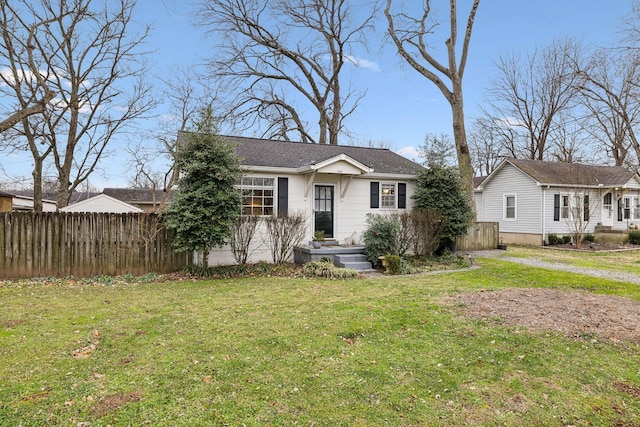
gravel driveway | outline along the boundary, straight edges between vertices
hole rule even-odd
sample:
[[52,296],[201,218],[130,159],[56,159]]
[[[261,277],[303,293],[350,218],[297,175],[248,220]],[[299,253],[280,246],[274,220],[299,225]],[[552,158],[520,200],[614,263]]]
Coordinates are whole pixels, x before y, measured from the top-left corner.
[[510,257],[507,251],[497,250],[491,250],[489,251],[476,251],[471,253],[472,258],[480,258],[484,257],[493,258],[497,258],[503,260],[522,264],[535,267],[558,270],[587,275],[595,277],[632,283],[636,284],[640,284],[640,275],[626,272],[621,272],[609,271],[580,267],[564,264],[544,261],[534,258],[524,258]]

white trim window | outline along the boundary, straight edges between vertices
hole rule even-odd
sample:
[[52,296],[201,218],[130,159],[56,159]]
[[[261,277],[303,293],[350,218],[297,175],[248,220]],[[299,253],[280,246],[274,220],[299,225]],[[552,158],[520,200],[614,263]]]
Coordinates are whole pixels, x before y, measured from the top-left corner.
[[386,183],[382,182],[380,190],[380,204],[381,208],[386,209],[396,209],[396,183]]
[[237,187],[240,189],[242,197],[242,207],[241,216],[270,216],[274,215],[275,197],[275,179],[263,177],[243,177]]
[[503,197],[503,219],[506,221],[517,221],[517,194],[505,194]]
[[567,194],[562,194],[561,197],[561,204],[560,208],[561,214],[561,219],[568,220],[572,219],[571,218],[571,195]]
[[623,219],[627,220],[632,218],[631,217],[631,211],[632,213],[631,206],[631,198],[629,197],[624,197],[623,200]]

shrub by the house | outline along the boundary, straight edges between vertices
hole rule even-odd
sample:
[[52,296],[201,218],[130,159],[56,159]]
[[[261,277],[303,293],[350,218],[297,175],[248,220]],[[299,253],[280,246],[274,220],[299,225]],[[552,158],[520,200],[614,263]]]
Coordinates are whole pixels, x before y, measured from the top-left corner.
[[379,257],[389,254],[395,255],[399,255],[398,246],[398,238],[401,228],[401,224],[398,218],[391,216],[387,216],[379,214],[367,214],[367,221],[368,227],[363,234],[364,251],[367,258],[374,266],[379,266]]

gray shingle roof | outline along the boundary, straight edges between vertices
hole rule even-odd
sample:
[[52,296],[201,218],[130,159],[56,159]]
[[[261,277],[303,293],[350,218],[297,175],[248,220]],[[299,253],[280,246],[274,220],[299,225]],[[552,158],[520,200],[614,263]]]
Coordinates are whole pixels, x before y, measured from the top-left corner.
[[505,160],[519,169],[541,184],[573,186],[600,186],[609,187],[622,186],[632,179],[636,172],[631,171],[623,167],[601,166],[588,165],[573,163],[565,163],[547,162],[535,160],[515,159],[507,159]]
[[[401,174],[415,175],[424,168],[418,164],[387,149],[371,148],[336,145],[314,144],[231,136],[222,136],[227,140],[237,145],[236,152],[243,159],[242,164],[248,166],[280,167],[287,168],[299,168],[316,164],[331,158],[344,154],[365,165],[374,169],[374,173]],[[184,133],[180,133],[179,138],[184,138]]]
[[[153,191],[150,189],[114,188],[104,188],[102,193],[109,196],[124,202],[129,203],[149,204],[153,203]],[[160,203],[164,191],[161,189],[155,191],[155,202]],[[170,191],[167,201],[171,201],[173,195]]]

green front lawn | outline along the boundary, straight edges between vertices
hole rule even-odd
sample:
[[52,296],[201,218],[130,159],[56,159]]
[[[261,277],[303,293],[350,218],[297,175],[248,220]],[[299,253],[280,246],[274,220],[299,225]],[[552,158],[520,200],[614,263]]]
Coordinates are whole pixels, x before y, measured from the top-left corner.
[[480,260],[483,268],[452,273],[338,281],[275,277],[198,281],[96,285],[22,282],[0,285],[0,425],[15,426],[191,426],[294,425],[313,426],[395,426],[528,425],[533,426],[640,425],[640,348],[635,343],[566,338],[555,332],[530,332],[513,326],[458,317],[456,307],[444,302],[444,298],[457,292],[514,287],[543,287],[578,288],[640,299],[637,286],[536,269],[498,260]]

